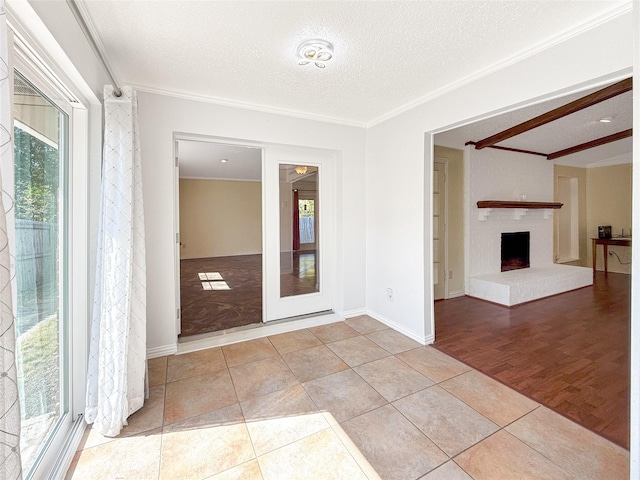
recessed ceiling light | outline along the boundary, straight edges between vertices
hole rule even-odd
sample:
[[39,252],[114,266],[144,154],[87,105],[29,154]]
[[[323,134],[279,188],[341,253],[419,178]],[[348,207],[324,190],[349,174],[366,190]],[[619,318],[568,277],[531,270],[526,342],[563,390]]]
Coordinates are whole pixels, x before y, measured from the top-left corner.
[[222,164],[223,163],[227,163],[228,161],[228,159],[224,159],[224,158],[220,160]]
[[600,119],[599,122],[602,123],[611,123],[613,119],[613,117],[608,116],[610,117],[605,117]]
[[297,51],[299,58],[298,65],[306,65],[312,62],[319,68],[325,68],[325,63],[333,58],[333,45],[327,41],[319,39],[312,39],[304,42],[299,45]]

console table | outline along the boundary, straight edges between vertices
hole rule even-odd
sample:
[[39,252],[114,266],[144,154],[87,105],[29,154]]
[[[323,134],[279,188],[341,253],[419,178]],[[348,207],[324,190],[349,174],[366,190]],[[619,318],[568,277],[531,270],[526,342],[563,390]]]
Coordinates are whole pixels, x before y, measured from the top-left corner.
[[605,274],[607,273],[608,263],[608,245],[623,246],[631,246],[633,240],[629,237],[614,237],[610,238],[592,238],[592,253],[593,269],[594,275],[596,271],[597,249],[597,245],[603,245],[604,261],[604,270]]

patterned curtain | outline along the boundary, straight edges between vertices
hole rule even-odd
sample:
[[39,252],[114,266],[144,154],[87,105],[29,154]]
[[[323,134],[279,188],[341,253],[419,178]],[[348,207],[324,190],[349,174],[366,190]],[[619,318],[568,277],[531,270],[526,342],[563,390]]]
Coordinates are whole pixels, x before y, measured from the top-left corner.
[[116,436],[127,422],[127,417],[142,407],[145,396],[146,346],[146,285],[144,225],[142,193],[141,163],[137,119],[137,102],[135,92],[129,87],[123,87],[121,97],[115,97],[112,86],[106,86],[104,93],[105,128],[104,137],[102,184],[95,293],[87,384],[86,421],[105,436]]
[[[2,191],[0,198],[0,470],[6,479],[22,479],[22,472],[19,443],[20,437],[20,415],[15,352],[15,321],[12,305],[11,272],[8,229],[6,219],[4,182],[12,182],[12,175],[4,169],[0,174],[0,184]],[[6,14],[4,0],[0,0],[0,166],[13,165],[13,119],[10,92],[13,76],[9,67],[8,56],[8,35],[6,23]]]

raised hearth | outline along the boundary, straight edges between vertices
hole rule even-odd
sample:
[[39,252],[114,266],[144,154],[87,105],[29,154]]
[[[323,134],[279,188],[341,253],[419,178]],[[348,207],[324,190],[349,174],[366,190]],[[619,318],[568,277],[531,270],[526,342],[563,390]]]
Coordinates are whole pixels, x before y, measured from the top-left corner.
[[554,264],[550,264],[545,266],[508,271],[477,276],[469,278],[469,291],[467,295],[507,306],[512,306],[545,297],[588,286],[593,284],[593,274],[591,268]]

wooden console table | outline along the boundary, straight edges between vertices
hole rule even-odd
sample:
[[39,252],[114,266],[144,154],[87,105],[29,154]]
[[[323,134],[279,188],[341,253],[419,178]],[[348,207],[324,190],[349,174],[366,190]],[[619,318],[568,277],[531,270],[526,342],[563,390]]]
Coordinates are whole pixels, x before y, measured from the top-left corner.
[[608,263],[608,245],[625,246],[631,246],[632,240],[629,236],[628,238],[622,237],[613,237],[611,238],[592,238],[592,253],[593,269],[594,275],[596,271],[597,249],[597,244],[603,245],[604,261],[604,270],[605,274],[607,273]]

